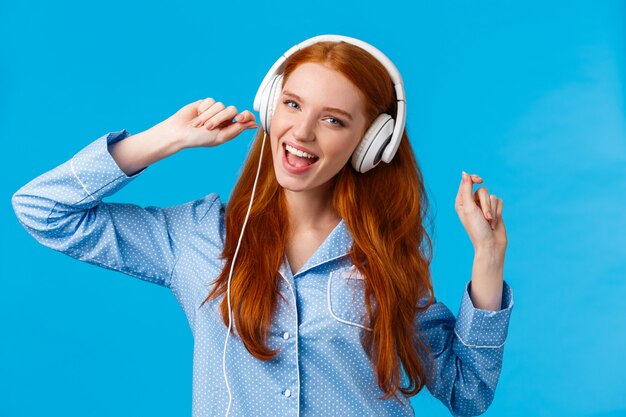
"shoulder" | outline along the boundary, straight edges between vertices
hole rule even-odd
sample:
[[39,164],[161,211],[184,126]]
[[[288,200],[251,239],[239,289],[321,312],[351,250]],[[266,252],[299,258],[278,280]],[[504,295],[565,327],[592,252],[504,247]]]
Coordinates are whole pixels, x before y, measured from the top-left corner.
[[200,228],[208,232],[210,240],[216,245],[222,248],[224,244],[225,236],[225,204],[217,193],[211,193],[195,201],[197,205],[198,223]]
[[169,207],[165,209],[168,227],[174,238],[178,238],[185,246],[195,246],[203,242],[208,243],[219,248],[223,247],[225,232],[224,218],[225,206],[220,197],[217,193],[210,193],[204,196],[179,205]]
[[193,206],[197,219],[198,223],[217,221],[224,217],[225,210],[225,206],[218,193],[210,193],[205,196],[191,202]]
[[216,193],[211,193],[197,199],[178,205],[169,207],[165,209],[169,217],[173,221],[179,218],[187,224],[199,225],[208,222],[218,220],[221,214],[223,217],[224,207],[218,194]]

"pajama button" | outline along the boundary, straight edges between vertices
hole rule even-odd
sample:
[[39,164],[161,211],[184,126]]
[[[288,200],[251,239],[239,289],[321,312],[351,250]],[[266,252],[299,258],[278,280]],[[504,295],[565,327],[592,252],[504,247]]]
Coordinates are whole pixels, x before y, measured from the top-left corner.
[[289,338],[289,334],[288,332],[284,332],[283,337],[283,339],[287,340]]
[[286,397],[290,397],[291,393],[292,392],[288,389],[287,388],[284,392],[284,394]]

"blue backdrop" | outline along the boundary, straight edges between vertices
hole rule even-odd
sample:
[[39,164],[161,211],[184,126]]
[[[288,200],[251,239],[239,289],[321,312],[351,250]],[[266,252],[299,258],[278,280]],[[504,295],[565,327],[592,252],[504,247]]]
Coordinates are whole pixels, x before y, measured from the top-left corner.
[[[192,336],[182,310],[166,289],[122,274],[80,262],[39,245],[22,229],[13,213],[9,197],[26,182],[65,161],[91,141],[108,132],[125,128],[135,134],[165,119],[187,103],[209,96],[250,111],[256,88],[273,62],[292,45],[317,34],[337,33],[362,39],[380,48],[400,69],[407,88],[407,129],[423,171],[435,217],[433,276],[436,294],[456,315],[464,285],[470,277],[474,249],[453,208],[462,170],[481,175],[488,190],[504,200],[503,216],[509,240],[504,275],[513,289],[516,301],[505,349],[503,368],[495,399],[485,416],[626,416],[626,328],[621,304],[626,296],[626,176],[625,71],[626,7],[623,1],[583,2],[459,2],[442,7],[438,2],[392,2],[348,1],[317,4],[306,2],[272,2],[272,6],[251,2],[111,1],[100,3],[35,1],[4,3],[0,7],[0,83],[1,163],[0,416],[62,415],[67,416],[183,416],[191,413]],[[180,204],[216,191],[227,201],[252,140],[252,129],[218,148],[185,150],[158,163],[108,201],[165,206]],[[446,416],[448,411],[425,390],[412,400],[418,415]]]

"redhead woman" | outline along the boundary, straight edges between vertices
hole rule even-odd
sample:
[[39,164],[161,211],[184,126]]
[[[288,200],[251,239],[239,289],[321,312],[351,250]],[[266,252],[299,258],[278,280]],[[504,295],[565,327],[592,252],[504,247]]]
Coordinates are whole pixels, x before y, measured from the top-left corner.
[[405,129],[406,101],[402,79],[394,64],[376,48],[355,38],[323,34],[300,43],[282,55],[263,80],[253,104],[261,122],[239,179],[227,204],[215,192],[181,205],[164,208],[102,201],[142,174],[151,165],[185,148],[218,147],[248,129],[258,129],[255,114],[211,98],[195,101],[146,131],[132,135],[126,130],[109,132],[85,146],[69,160],[29,182],[13,195],[13,207],[22,226],[40,243],[82,261],[127,274],[169,288],[184,310],[194,337],[193,416],[414,416],[411,398],[425,387],[456,416],[474,416],[485,412],[495,398],[514,295],[502,276],[507,239],[502,215],[503,201],[482,187],[473,192],[473,184],[484,184],[480,176],[463,174],[454,206],[475,250],[471,281],[467,281],[457,316],[435,297],[430,272],[432,244],[425,228],[428,206],[423,179]]

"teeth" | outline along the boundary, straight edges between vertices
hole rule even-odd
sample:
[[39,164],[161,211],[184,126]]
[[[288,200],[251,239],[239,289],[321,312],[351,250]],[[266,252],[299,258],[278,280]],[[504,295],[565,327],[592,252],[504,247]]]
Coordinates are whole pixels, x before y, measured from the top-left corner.
[[301,157],[305,157],[310,159],[314,159],[318,157],[315,156],[302,151],[298,150],[295,148],[287,144],[286,143],[286,147],[287,151],[291,153]]

